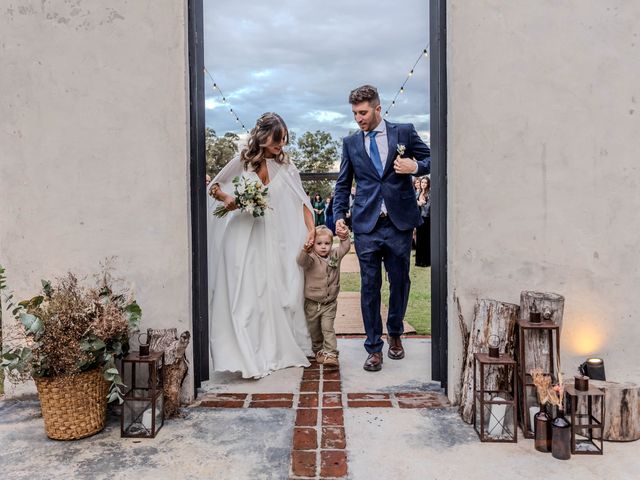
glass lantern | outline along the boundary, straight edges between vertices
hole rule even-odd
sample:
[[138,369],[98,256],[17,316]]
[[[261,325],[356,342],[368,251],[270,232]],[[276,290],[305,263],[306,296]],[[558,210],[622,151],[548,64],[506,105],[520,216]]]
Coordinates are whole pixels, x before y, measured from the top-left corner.
[[133,351],[122,360],[123,380],[126,386],[121,418],[121,437],[138,438],[154,438],[164,423],[163,406],[163,388],[162,375],[164,364],[164,352],[150,352],[147,356]]
[[[473,416],[474,428],[482,442],[517,442],[517,409],[515,375],[514,371],[516,363],[511,356],[504,354],[494,357],[487,354],[477,353],[474,356],[474,367],[473,390],[474,397]],[[495,369],[506,369],[502,378],[512,378],[505,386],[495,385],[496,375],[487,375],[495,373]]]
[[583,388],[568,384],[565,388],[565,413],[571,417],[571,453],[578,455],[582,454],[603,455],[603,434],[605,409],[604,391],[587,383]]

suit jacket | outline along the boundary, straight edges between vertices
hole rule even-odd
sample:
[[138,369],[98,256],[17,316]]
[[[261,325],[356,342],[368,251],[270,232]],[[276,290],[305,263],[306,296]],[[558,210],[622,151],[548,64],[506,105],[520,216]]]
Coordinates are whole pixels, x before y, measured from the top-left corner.
[[349,196],[353,179],[356,181],[356,193],[352,213],[352,228],[355,234],[371,232],[377,223],[381,210],[381,206],[383,199],[391,222],[400,230],[409,230],[421,224],[422,220],[416,201],[411,174],[396,174],[392,164],[398,154],[397,145],[405,145],[404,157],[414,158],[418,163],[418,171],[416,175],[421,176],[430,172],[430,149],[420,138],[412,124],[397,124],[386,122],[389,148],[388,157],[381,177],[365,149],[365,138],[363,130],[343,139],[343,150],[339,176],[336,183],[334,201],[334,216],[336,221],[344,218],[349,206]]

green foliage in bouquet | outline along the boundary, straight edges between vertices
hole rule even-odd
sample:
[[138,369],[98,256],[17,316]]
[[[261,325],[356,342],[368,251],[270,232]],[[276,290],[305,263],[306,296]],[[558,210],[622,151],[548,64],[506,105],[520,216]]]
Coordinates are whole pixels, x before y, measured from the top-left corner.
[[82,372],[98,367],[103,369],[105,379],[110,383],[108,402],[117,400],[122,404],[122,380],[116,364],[117,359],[129,352],[129,332],[138,331],[141,314],[140,308],[128,290],[115,291],[109,270],[105,267],[99,275],[95,286],[83,286],[72,272],[54,282],[42,280],[42,292],[30,299],[16,302],[13,294],[7,290],[5,269],[0,265],[0,291],[3,307],[12,314],[17,323],[16,336],[10,339],[5,337],[0,365],[15,382],[30,377],[51,377]]

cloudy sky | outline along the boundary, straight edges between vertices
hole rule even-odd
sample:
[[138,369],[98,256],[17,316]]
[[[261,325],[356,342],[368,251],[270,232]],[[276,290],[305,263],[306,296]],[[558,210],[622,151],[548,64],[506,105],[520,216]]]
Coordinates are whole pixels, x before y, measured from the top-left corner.
[[[247,128],[251,129],[259,115],[267,111],[274,111],[283,116],[290,129],[299,134],[306,131],[325,130],[338,139],[357,128],[347,100],[349,91],[367,82],[378,87],[384,113],[428,42],[428,0],[403,0],[396,2],[376,0],[315,0],[262,0],[205,0],[205,66],[222,90],[229,104],[222,104],[221,97],[212,87],[212,81],[206,77],[206,123],[220,135],[230,130],[240,134],[241,129],[228,109],[232,107]],[[424,139],[428,139],[429,121],[429,75],[428,58],[423,56],[387,118],[392,121],[413,123]]]

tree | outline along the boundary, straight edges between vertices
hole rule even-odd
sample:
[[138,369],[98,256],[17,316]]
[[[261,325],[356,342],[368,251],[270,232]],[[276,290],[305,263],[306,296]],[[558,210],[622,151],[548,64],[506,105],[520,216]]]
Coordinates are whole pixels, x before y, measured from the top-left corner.
[[[339,160],[339,143],[332,138],[331,134],[319,130],[315,132],[305,132],[297,141],[293,134],[289,154],[292,161],[301,172],[309,172],[324,173],[333,171],[336,161]],[[303,187],[312,195],[319,193],[325,199],[333,190],[334,182],[329,180],[315,180],[313,181],[303,181]]]
[[205,131],[206,173],[213,178],[238,152],[238,145],[239,137],[237,134],[230,132],[225,133],[223,137],[218,137],[215,131],[207,126]]

